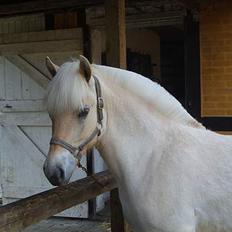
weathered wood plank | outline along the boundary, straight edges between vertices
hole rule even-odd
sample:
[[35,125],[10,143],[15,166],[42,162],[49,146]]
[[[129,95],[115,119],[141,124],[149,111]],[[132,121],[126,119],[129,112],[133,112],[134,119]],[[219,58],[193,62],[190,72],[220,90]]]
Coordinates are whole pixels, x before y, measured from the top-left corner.
[[58,0],[60,1],[55,0],[51,0],[47,1],[41,0],[33,1],[31,0],[31,1],[12,3],[1,5],[0,12],[0,16],[12,15],[17,14],[23,14],[37,12],[42,12],[52,10],[57,10],[59,9],[64,10],[64,8],[83,8],[96,5],[103,3],[103,0],[77,0],[79,1],[73,0],[68,0],[70,1],[64,0]]
[[46,56],[49,56],[54,63],[59,66],[63,64],[65,62],[72,60],[71,58],[75,59],[76,57],[77,59],[80,54],[83,54],[82,50],[72,50],[74,51],[62,52],[58,52],[60,51],[50,53],[46,52],[47,53],[31,54],[23,54],[23,58],[42,73],[50,77],[51,74],[50,73],[47,69],[46,65],[45,64],[45,60]]
[[8,31],[10,33],[16,33],[32,31],[44,31],[45,29],[44,17],[45,17],[43,13],[38,13],[40,14],[26,15],[22,15],[14,17],[1,17],[0,20],[0,33]]
[[[20,126],[21,131],[25,134],[28,139],[32,141],[35,146],[36,146],[38,150],[46,156],[49,150],[49,141],[52,135],[52,128],[49,126],[41,126],[43,127],[37,126]],[[32,167],[31,167],[32,169],[34,168]],[[40,168],[42,168],[41,166]],[[83,177],[85,177],[84,175]],[[78,179],[80,179],[79,177]]]
[[[42,53],[65,52],[82,51],[83,43],[82,33],[82,29],[66,29],[64,30],[54,30],[42,32],[30,32],[26,33],[6,34],[2,34],[0,37],[0,54],[7,55],[9,60],[10,60],[18,66],[22,67],[24,72],[32,76],[35,76],[35,80],[39,80],[43,73],[36,72],[30,65],[27,60],[20,59],[16,56],[11,55],[33,54],[38,53],[38,54]],[[44,81],[39,81],[39,84],[46,86],[46,80]]]
[[91,30],[91,47],[92,59],[92,63],[97,64],[101,64],[101,61],[102,49],[103,51],[102,46],[102,40],[101,31],[97,30]]
[[14,100],[21,99],[21,71],[17,67],[7,60],[5,60],[5,83],[6,95],[6,99],[10,100]]
[[34,112],[45,111],[46,109],[45,105],[44,104],[43,100],[25,100],[11,101],[5,100],[7,101],[0,101],[0,111],[3,112],[9,113],[10,112]]
[[45,158],[45,157],[38,149],[32,141],[21,131],[19,127],[15,126],[9,126],[5,125],[1,126],[1,130],[2,134],[1,139],[1,145],[0,149],[1,155],[1,167],[0,167],[2,182],[1,180],[1,184],[3,191],[2,197],[3,199],[3,203],[6,203],[5,198],[8,197],[6,194],[8,188],[11,186],[19,187],[20,186],[35,186],[33,185],[41,186],[45,186],[49,187],[49,185],[46,181],[45,177],[43,173],[42,168]]
[[48,114],[45,112],[17,112],[13,113],[8,113],[0,114],[0,124],[5,125],[3,124],[11,125],[30,126],[51,126],[51,121]]
[[[22,82],[21,86],[22,95],[22,99],[27,100],[33,100],[40,99],[44,99],[45,93],[45,91],[43,87],[37,84],[41,79],[39,79],[38,79],[36,83],[33,78],[34,76],[33,77],[28,75],[24,72],[22,72]],[[45,81],[47,80],[43,79],[42,80],[46,80]]]
[[[0,232],[17,232],[21,231],[28,226],[47,218],[64,210],[74,205],[79,204],[96,196],[104,192],[114,189],[116,186],[116,182],[111,174],[107,171],[93,175],[98,181],[97,183],[93,178],[89,177],[76,181],[67,185],[56,188],[30,197],[7,205],[0,208]],[[104,188],[101,186],[102,184]]]
[[[164,12],[153,14],[144,13],[142,14],[128,15],[126,18],[126,28],[130,29],[135,28],[146,28],[153,27],[168,26],[172,26],[181,25],[183,22],[183,17],[185,13],[185,11],[181,10],[178,11]],[[103,29],[105,26],[105,18],[103,17],[97,17],[93,16],[92,18],[91,15],[88,19],[88,24],[93,28]]]
[[[44,175],[42,167],[49,147],[49,140],[51,136],[51,127],[29,126],[8,126],[6,125],[2,127],[3,138],[1,138],[2,143],[0,147],[1,150],[2,160],[0,169],[2,178],[3,196],[2,195],[3,204],[7,204],[13,201],[18,200],[21,198],[28,197],[34,194],[50,189],[51,186]],[[87,203],[84,203],[59,213],[59,216],[72,217],[81,217],[88,218],[88,207]],[[73,173],[71,181],[86,177],[85,172],[81,172],[78,168]],[[83,156],[82,164],[86,167],[86,160]]]
[[123,215],[121,203],[119,197],[118,189],[115,189],[110,192],[110,198],[111,216],[111,231],[114,232],[126,232],[125,224]]
[[53,52],[58,52],[56,51],[63,52],[77,50],[82,50],[82,46],[83,46],[80,40],[74,39],[66,39],[68,40],[50,41],[46,41],[28,42],[22,43],[2,44],[0,46],[0,54],[3,55],[15,55],[26,54],[43,53],[48,52],[46,53]]
[[5,65],[4,63],[5,61],[3,57],[0,57],[0,100],[5,99]]
[[[3,134],[4,132],[4,145],[2,145],[4,149],[5,154],[7,154],[7,152],[12,152],[10,156],[14,156],[13,150],[19,152],[18,149],[13,149],[16,148],[20,148],[23,152],[24,150],[24,154],[28,156],[28,160],[29,158],[36,166],[40,168],[44,166],[43,165],[45,159],[45,155],[39,151],[32,141],[28,139],[22,131],[17,126],[13,125],[6,125],[8,126],[3,126],[2,131]],[[6,157],[2,157],[5,159],[8,159],[7,155]],[[27,149],[29,151],[27,155],[26,153]],[[16,168],[18,164],[16,162]]]
[[47,76],[42,73],[37,69],[30,64],[27,60],[22,57],[18,55],[7,55],[6,58],[8,60],[13,64],[23,71],[23,72],[29,76],[40,86],[44,88],[46,88],[49,82],[49,80]]
[[0,44],[9,44],[22,43],[31,42],[48,41],[67,40],[72,40],[76,39],[82,41],[82,31],[81,27],[76,29],[67,29],[53,30],[34,32],[12,33],[13,34],[1,34],[0,37]]

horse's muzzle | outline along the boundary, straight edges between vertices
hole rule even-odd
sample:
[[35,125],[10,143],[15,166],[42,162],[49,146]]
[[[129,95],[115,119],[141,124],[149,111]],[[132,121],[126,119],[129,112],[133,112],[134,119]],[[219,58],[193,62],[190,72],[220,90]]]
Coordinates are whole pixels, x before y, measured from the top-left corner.
[[43,168],[44,172],[45,175],[51,184],[55,186],[60,186],[68,183],[72,175],[72,174],[76,167],[76,161],[72,155],[68,152],[64,152],[64,153],[54,155],[53,157],[49,157],[45,160]]

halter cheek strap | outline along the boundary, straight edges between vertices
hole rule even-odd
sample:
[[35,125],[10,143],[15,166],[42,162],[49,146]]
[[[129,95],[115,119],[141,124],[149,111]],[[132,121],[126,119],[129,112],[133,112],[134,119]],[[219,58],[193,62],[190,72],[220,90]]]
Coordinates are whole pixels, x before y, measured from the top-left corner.
[[55,144],[60,146],[67,150],[78,160],[80,166],[81,154],[81,152],[87,144],[88,145],[97,135],[97,137],[100,136],[101,132],[103,117],[103,112],[104,102],[102,96],[101,88],[99,80],[98,81],[97,77],[93,76],[95,83],[96,98],[97,102],[96,104],[97,108],[97,125],[96,127],[87,139],[82,142],[78,147],[73,146],[65,141],[61,139],[53,137],[52,137],[50,141],[50,145]]

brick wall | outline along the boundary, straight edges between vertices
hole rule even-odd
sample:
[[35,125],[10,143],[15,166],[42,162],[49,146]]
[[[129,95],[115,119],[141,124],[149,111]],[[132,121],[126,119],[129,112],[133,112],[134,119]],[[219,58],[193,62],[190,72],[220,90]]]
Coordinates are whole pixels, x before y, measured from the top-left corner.
[[201,97],[202,101],[201,102],[202,116],[232,116],[232,0],[221,0],[219,1],[213,1],[214,3],[204,7],[201,11],[200,16],[200,34],[201,56],[201,91],[202,95]]

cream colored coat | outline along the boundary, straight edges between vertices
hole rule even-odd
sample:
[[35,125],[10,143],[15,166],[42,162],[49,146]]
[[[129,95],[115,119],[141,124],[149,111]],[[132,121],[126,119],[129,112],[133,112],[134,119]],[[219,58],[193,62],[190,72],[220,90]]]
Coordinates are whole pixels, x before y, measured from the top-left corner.
[[[104,125],[101,136],[93,141],[90,146],[96,145],[105,161],[117,180],[124,213],[126,218],[133,228],[134,232],[195,232],[232,231],[232,137],[218,134],[207,130],[192,118],[175,99],[160,86],[137,74],[130,72],[102,66],[92,65],[91,70],[93,74],[97,76],[101,84],[105,104],[104,111]],[[62,66],[48,88],[47,100],[49,112],[53,119],[53,135],[59,136],[74,145],[78,145],[91,131],[96,125],[96,104],[93,77],[86,85],[79,62],[72,62]],[[45,167],[48,179],[55,173],[54,168],[57,163],[67,170],[67,179],[74,168],[72,157],[67,151],[59,147],[51,147]],[[90,106],[90,112],[85,120],[77,120],[72,113],[83,105]],[[68,91],[66,98],[62,100],[62,91]],[[85,64],[84,68],[91,69],[84,60]],[[66,82],[70,82],[68,86],[64,86]],[[75,86],[72,91],[70,86]],[[59,93],[54,92],[59,88]]]

